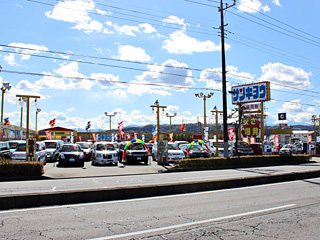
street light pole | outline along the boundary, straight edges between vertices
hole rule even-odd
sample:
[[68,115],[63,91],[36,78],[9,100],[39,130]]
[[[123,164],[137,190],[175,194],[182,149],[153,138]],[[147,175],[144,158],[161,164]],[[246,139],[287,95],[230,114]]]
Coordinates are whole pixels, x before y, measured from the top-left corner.
[[177,113],[175,113],[172,115],[171,115],[168,113],[166,113],[166,116],[169,117],[170,121],[170,134],[172,131],[171,124],[171,120],[172,118],[177,116]]
[[4,103],[4,95],[7,89],[8,91],[12,88],[11,87],[10,83],[3,83],[1,89],[2,93],[2,97],[1,112],[1,123],[3,124]]
[[218,140],[218,135],[219,137],[218,130],[219,126],[218,119],[218,114],[223,114],[223,111],[218,111],[217,107],[215,105],[212,111],[211,109],[211,112],[215,114],[216,130],[216,151],[215,156],[217,157],[219,156],[218,145],[219,145]]
[[42,111],[40,110],[42,109],[38,108],[36,110],[36,118],[35,129],[37,136],[38,134],[38,129],[37,131],[38,121],[38,113]]
[[36,99],[40,98],[40,96],[28,95],[16,95],[16,97],[25,98],[27,103],[27,110],[26,125],[26,139],[30,138],[29,137],[29,116],[30,102],[30,98],[34,98]]
[[111,127],[112,117],[113,117],[118,114],[116,113],[118,112],[111,113],[105,112],[105,115],[108,116],[109,116],[109,130],[111,135]]
[[201,92],[202,93],[196,93],[195,96],[199,98],[203,98],[204,104],[204,129],[207,126],[206,121],[206,100],[207,98],[211,98],[212,97],[214,93],[211,92],[206,95],[205,94]]

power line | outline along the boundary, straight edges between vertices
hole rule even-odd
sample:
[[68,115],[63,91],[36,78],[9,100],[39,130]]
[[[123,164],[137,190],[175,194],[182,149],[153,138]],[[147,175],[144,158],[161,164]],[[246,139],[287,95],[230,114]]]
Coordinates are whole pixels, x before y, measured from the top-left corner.
[[195,87],[179,85],[162,84],[158,83],[137,82],[118,81],[112,80],[104,80],[97,78],[88,77],[70,76],[63,76],[51,74],[39,73],[33,72],[19,71],[15,71],[2,69],[1,72],[6,73],[13,74],[26,75],[42,77],[47,77],[63,79],[87,80],[96,81],[106,81],[112,83],[118,84],[139,85],[145,86],[160,87],[168,88],[181,89],[203,90],[208,91],[214,91],[218,92],[222,90],[217,89],[200,87]]
[[[2,49],[0,52],[3,52],[16,54],[32,56],[37,57],[57,60],[66,61],[72,61],[84,64],[98,65],[106,67],[118,68],[123,69],[129,70],[142,71],[142,72],[147,71],[152,72],[181,77],[188,77],[187,75],[181,74],[170,73],[159,71],[155,71],[138,68],[133,67],[129,67],[103,63],[93,62],[75,59],[69,59],[71,58],[66,59],[61,57],[47,56],[31,53],[15,52]],[[154,64],[132,61],[122,60],[112,58],[98,57],[72,53],[69,54],[64,52],[59,51],[39,50],[34,48],[20,47],[11,46],[0,44],[1,47],[6,47],[16,49],[25,50],[36,51],[54,54],[66,55],[70,55],[78,57],[83,57],[96,59],[103,60],[107,60],[119,62],[132,63],[140,64],[145,65],[152,65],[161,67],[165,67],[177,69],[188,70],[193,70],[201,72],[203,69],[194,68],[176,67],[168,65]],[[290,88],[296,90],[313,93],[316,94],[320,94],[320,92],[313,91],[309,90],[305,90],[282,84],[278,83],[273,83],[271,84],[286,88]],[[227,72],[228,75],[248,80],[247,81],[258,82],[262,80],[255,78],[247,77],[234,73]],[[221,71],[211,71],[214,73],[221,74]],[[204,78],[196,77],[192,77],[199,80]],[[294,94],[300,95],[304,95],[306,94],[296,93]],[[221,82],[221,80],[216,79],[215,81]],[[276,91],[282,91],[281,89]]]

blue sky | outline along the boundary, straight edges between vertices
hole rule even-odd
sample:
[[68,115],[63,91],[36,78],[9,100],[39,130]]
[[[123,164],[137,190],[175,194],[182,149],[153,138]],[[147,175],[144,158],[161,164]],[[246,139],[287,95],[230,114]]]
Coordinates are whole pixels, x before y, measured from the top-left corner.
[[[195,93],[215,93],[207,102],[207,122],[215,123],[209,111],[215,106],[222,111],[221,74],[221,49],[219,33],[220,17],[218,10],[219,1],[211,0],[192,1],[188,0],[137,0],[133,1],[117,0],[3,0],[0,12],[0,19],[2,24],[0,36],[0,64],[2,68],[0,75],[0,82],[10,82],[12,88],[5,93],[4,117],[9,117],[12,124],[20,125],[20,108],[16,94],[27,94],[40,96],[38,103],[41,110],[38,116],[38,129],[47,128],[50,119],[56,118],[56,125],[69,128],[85,128],[87,121],[91,121],[92,128],[109,129],[109,118],[105,116],[104,112],[118,112],[112,120],[112,127],[116,128],[118,122],[125,120],[124,126],[153,124],[157,121],[150,107],[157,100],[167,107],[167,113],[178,113],[171,121],[176,124],[196,122],[198,117],[203,122],[203,100],[195,97]],[[320,42],[320,35],[318,29],[320,1],[315,0],[305,1],[271,0],[237,0],[236,5],[225,12],[226,36],[227,85],[229,90],[232,86],[263,81],[271,81],[271,100],[265,104],[267,125],[278,124],[277,113],[287,112],[287,124],[311,124],[311,116],[319,112],[319,85],[320,69],[318,61]],[[34,128],[36,106],[31,105],[31,128]],[[228,110],[234,109],[228,94]],[[168,124],[169,118],[162,116],[161,123]]]

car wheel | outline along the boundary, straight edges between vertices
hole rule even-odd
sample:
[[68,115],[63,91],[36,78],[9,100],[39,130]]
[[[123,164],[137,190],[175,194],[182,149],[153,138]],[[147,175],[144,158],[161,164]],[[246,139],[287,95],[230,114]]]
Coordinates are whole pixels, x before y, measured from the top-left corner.
[[118,162],[117,162],[113,164],[116,166],[118,166]]
[[82,162],[80,162],[79,166],[83,168],[85,164],[84,165],[84,161]]
[[92,166],[96,166],[96,164],[93,160],[91,163]]

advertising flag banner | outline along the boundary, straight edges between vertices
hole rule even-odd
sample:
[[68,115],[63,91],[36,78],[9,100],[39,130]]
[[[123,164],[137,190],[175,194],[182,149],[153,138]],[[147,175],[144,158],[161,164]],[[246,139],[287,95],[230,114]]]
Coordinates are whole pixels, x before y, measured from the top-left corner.
[[50,119],[49,124],[52,128],[53,126],[54,128],[55,124],[56,119],[55,118],[51,120]]

